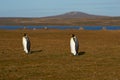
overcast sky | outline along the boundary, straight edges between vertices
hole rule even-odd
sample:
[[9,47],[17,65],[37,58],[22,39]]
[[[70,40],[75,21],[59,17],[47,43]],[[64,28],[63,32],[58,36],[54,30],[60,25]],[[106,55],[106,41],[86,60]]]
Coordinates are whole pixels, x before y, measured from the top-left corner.
[[90,14],[100,15],[111,16],[120,16],[120,0],[0,0],[0,17],[41,17],[57,15],[67,13],[65,12],[77,11],[84,12]]

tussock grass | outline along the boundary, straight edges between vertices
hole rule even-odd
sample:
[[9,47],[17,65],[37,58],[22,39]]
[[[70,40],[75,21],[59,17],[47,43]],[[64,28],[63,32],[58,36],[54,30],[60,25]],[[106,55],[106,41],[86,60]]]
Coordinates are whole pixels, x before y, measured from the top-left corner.
[[[119,80],[120,78],[120,35],[119,37],[120,31],[95,31],[75,30],[25,30],[0,30],[0,80]],[[78,36],[80,46],[79,51],[82,55],[76,56],[71,55],[69,47],[70,34],[73,33]],[[24,32],[28,33],[29,37],[30,37],[32,46],[31,45],[31,50],[32,54],[26,55],[23,50],[21,41],[22,39],[22,33],[25,33]]]

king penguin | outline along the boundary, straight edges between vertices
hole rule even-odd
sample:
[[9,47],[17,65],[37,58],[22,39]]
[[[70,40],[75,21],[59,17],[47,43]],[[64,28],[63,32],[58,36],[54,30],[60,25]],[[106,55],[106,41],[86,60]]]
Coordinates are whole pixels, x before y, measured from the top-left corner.
[[73,33],[72,36],[70,39],[70,49],[72,54],[74,55],[78,55],[79,43],[77,38]]
[[30,53],[30,47],[31,45],[30,40],[26,33],[25,32],[22,38],[23,47],[26,54],[27,52],[27,54]]

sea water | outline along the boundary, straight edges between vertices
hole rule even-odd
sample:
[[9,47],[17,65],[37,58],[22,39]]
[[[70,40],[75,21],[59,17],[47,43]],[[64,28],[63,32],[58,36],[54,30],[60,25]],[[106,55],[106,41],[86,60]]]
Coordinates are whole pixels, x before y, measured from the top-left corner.
[[63,30],[70,29],[81,30],[79,29],[88,30],[102,30],[104,28],[107,30],[120,30],[120,26],[0,26],[0,29],[9,30],[23,29],[58,29]]

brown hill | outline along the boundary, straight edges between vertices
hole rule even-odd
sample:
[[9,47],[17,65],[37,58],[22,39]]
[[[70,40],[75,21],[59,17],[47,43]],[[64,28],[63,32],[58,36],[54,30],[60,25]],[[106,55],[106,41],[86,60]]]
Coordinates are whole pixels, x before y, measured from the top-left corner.
[[96,15],[88,14],[83,12],[73,11],[74,12],[70,12],[62,14],[59,15],[46,17],[47,18],[96,18],[107,17],[109,16],[104,16]]
[[69,12],[64,14],[53,16],[44,17],[38,18],[27,18],[29,17],[24,18],[22,17],[21,19],[21,17],[3,18],[4,17],[0,18],[0,25],[76,25],[81,26],[90,25],[88,26],[93,25],[100,25],[98,26],[102,25],[104,26],[111,25],[115,25],[113,26],[120,25],[120,17],[113,17],[105,16],[93,15],[81,12]]

